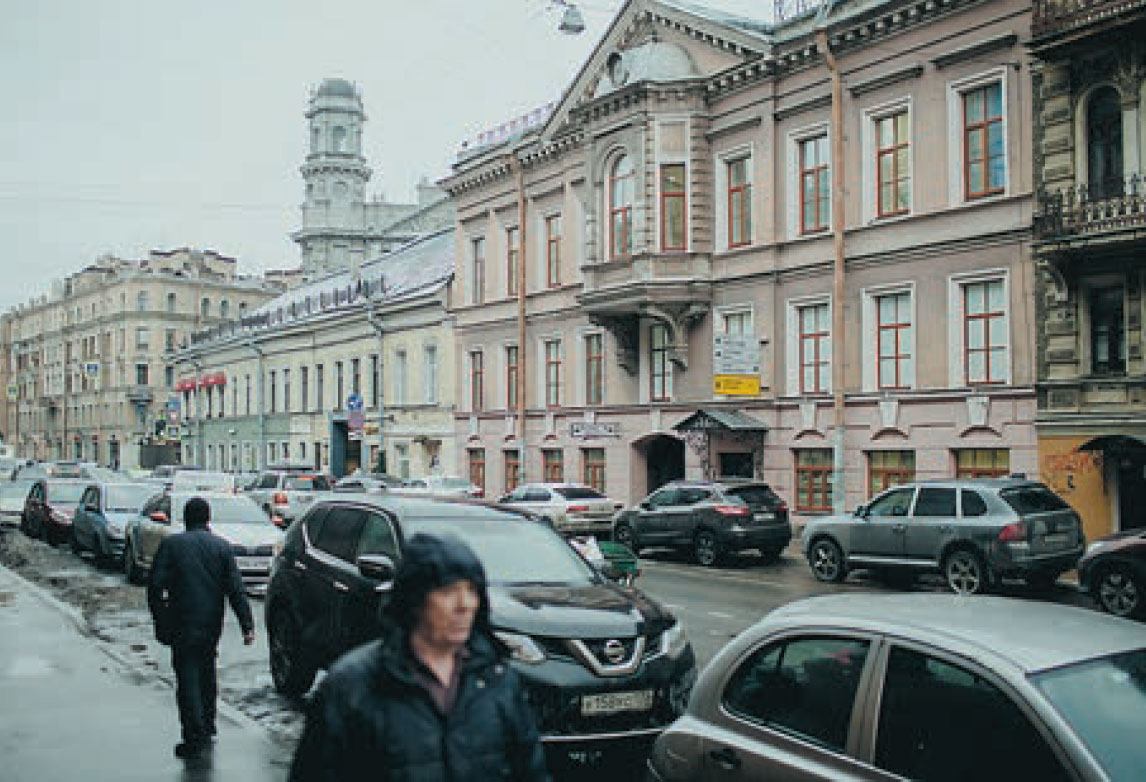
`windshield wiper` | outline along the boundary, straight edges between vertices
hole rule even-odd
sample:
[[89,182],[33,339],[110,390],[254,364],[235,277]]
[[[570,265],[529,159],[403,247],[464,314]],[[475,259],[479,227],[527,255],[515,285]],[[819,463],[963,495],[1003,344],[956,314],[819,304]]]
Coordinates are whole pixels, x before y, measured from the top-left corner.
[[518,581],[506,582],[506,586],[515,587],[542,586],[569,586],[568,582],[547,580],[526,580],[524,581]]

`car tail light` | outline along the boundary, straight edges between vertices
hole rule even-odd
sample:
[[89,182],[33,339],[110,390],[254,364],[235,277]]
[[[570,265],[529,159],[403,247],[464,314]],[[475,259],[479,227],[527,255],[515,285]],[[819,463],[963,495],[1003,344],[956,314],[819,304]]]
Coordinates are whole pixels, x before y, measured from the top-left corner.
[[1024,522],[1016,522],[1003,527],[998,536],[998,542],[1023,542],[1027,541],[1028,534]]
[[750,516],[752,513],[751,509],[746,506],[738,505],[718,505],[714,508],[717,513],[722,515],[733,516]]
[[485,490],[481,487],[477,487],[471,491],[475,498],[484,498],[485,494]]
[[271,499],[273,504],[283,505],[288,504],[288,498],[286,492],[276,492]]
[[787,512],[789,509],[785,502],[781,502],[776,508],[777,512]]
[[585,505],[572,505],[567,507],[567,512],[574,513],[581,513],[589,511],[589,506]]

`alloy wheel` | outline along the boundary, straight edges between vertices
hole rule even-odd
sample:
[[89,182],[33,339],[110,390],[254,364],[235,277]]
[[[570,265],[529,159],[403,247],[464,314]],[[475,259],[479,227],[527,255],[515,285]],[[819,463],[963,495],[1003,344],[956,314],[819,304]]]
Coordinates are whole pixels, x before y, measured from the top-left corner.
[[696,535],[694,543],[694,551],[697,562],[703,566],[709,567],[715,565],[719,557],[718,545],[714,534],[710,531],[706,530],[702,530]]
[[957,594],[971,595],[981,593],[985,586],[985,568],[980,558],[974,552],[963,550],[954,552],[947,558],[944,569],[945,578],[950,589]]
[[842,551],[834,542],[825,539],[816,542],[813,546],[810,553],[810,565],[814,575],[819,580],[825,582],[837,582],[842,581],[846,574],[844,569]]
[[1132,574],[1127,569],[1120,567],[1113,567],[1106,570],[1102,575],[1097,585],[1096,594],[1098,601],[1103,609],[1116,616],[1127,617],[1135,615],[1142,609],[1142,593]]

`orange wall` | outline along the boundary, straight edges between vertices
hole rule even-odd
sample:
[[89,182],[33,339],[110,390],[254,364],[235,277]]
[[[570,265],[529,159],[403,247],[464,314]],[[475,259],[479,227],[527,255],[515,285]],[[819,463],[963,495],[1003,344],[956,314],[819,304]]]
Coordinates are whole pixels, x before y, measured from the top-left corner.
[[1103,480],[1102,457],[1099,452],[1079,451],[1078,447],[1093,439],[1092,434],[1082,436],[1040,437],[1038,441],[1038,456],[1040,479],[1056,492],[1081,515],[1087,541],[1113,533],[1112,495],[1108,494]]

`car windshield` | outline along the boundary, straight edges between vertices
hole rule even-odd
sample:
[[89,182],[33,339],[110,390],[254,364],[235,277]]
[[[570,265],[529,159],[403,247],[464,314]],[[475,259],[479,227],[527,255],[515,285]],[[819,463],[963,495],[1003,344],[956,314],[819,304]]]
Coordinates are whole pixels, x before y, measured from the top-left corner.
[[145,501],[156,493],[156,487],[147,485],[108,486],[106,490],[106,507],[108,511],[130,512],[139,510]]
[[86,484],[78,483],[76,484],[49,484],[48,489],[48,499],[51,505],[73,505],[78,504],[80,498],[87,487]]
[[750,506],[769,505],[778,503],[778,497],[768,486],[758,485],[740,487],[725,489],[725,494],[731,498],[737,499]]
[[410,517],[404,523],[406,537],[420,532],[438,536],[455,535],[471,547],[482,563],[489,583],[506,586],[545,585],[564,586],[582,586],[597,583],[594,572],[563,540],[547,527],[515,518],[479,517]]
[[596,490],[588,487],[557,487],[553,490],[568,500],[590,499],[606,499],[605,495],[602,494]]
[[1019,488],[1001,490],[1000,495],[1018,514],[1032,514],[1070,509],[1068,505],[1057,495],[1049,489],[1043,486],[1031,486]]
[[[211,525],[224,524],[270,524],[269,518],[250,498],[239,495],[222,497],[207,497],[210,507],[210,521]],[[173,499],[173,505],[180,509],[180,520],[182,516],[182,508],[191,495]]]
[[1146,768],[1146,744],[1141,739],[1141,727],[1146,724],[1146,648],[1067,666],[1032,676],[1033,680],[1082,740],[1114,780],[1141,780],[1142,769]]
[[330,487],[325,477],[321,475],[288,475],[285,479],[285,483],[284,487],[289,490],[305,490],[324,491],[329,490]]

